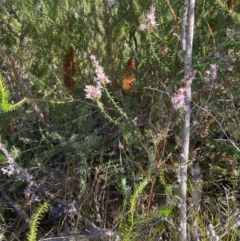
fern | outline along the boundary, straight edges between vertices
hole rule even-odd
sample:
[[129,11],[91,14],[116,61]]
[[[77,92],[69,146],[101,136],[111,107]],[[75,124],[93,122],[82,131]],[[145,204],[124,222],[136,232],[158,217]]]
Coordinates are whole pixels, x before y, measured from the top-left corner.
[[[130,198],[128,203],[129,205],[129,213],[125,222],[124,220],[122,225],[124,226],[123,231],[123,236],[122,240],[124,241],[128,241],[131,240],[132,233],[134,229],[135,225],[135,221],[136,205],[138,199],[140,195],[141,194],[148,183],[149,181],[150,180],[146,177],[139,185],[134,192]],[[126,204],[128,202],[125,202],[125,206]]]
[[0,78],[0,85],[1,101],[1,107],[3,110],[4,111],[10,111],[14,109],[12,105],[9,102],[9,91],[5,82],[3,78],[1,76]]
[[13,111],[14,110],[24,102],[25,102],[26,99],[21,100],[21,101],[16,104],[12,105],[9,100],[10,98],[10,94],[7,85],[4,80],[2,76],[0,76],[0,93],[1,103],[0,108],[5,112]]
[[30,230],[28,235],[27,236],[27,240],[30,241],[36,241],[37,239],[37,232],[40,221],[44,213],[48,210],[49,206],[49,203],[47,202],[45,202],[37,208],[35,212],[31,218],[30,223]]

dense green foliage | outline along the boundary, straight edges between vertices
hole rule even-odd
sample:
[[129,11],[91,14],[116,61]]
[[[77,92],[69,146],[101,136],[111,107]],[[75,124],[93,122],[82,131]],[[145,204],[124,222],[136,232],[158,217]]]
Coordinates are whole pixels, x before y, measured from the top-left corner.
[[[26,194],[28,184],[14,175],[8,176],[1,172],[1,189],[31,217],[31,211],[47,200],[51,207],[64,203],[68,206],[74,202],[80,215],[72,217],[68,212],[57,217],[51,217],[39,224],[39,236],[46,234],[50,237],[58,235],[63,231],[82,231],[85,227],[81,218],[86,217],[101,228],[116,228],[123,240],[177,240],[177,204],[178,200],[176,171],[180,152],[183,110],[176,110],[172,107],[171,98],[182,85],[183,71],[184,65],[180,49],[182,1],[177,0],[148,1],[144,0],[122,1],[92,0],[34,0],[2,1],[0,8],[1,17],[0,33],[1,37],[0,50],[0,98],[1,108],[0,125],[2,142],[17,163],[28,170],[36,183],[35,190],[31,190]],[[237,199],[233,198],[226,203],[226,197],[234,197],[239,191],[239,125],[240,60],[239,55],[240,37],[239,33],[240,21],[239,15],[240,5],[234,1],[196,0],[196,18],[193,55],[193,66],[197,73],[193,83],[190,155],[190,164],[195,161],[199,162],[202,174],[203,186],[202,207],[198,214],[201,235],[207,240],[207,226],[213,223],[219,236],[224,233],[228,226],[218,224],[227,220],[233,227],[234,220],[229,218],[239,206]],[[1,199],[1,232],[10,240],[26,240],[24,222],[14,208],[7,209],[8,204],[5,199]],[[97,101],[86,99],[84,90],[85,86],[94,84],[95,69],[90,58],[91,54],[95,56],[112,83],[105,86],[101,98]],[[156,8],[156,21],[159,25],[148,31],[138,29],[154,4]],[[122,90],[122,82],[126,77],[133,76],[137,79],[128,90]],[[222,240],[236,240],[240,235],[236,228],[225,234]],[[189,178],[189,206],[194,186]],[[215,63],[217,67],[217,78],[211,77]],[[5,158],[0,155],[1,168],[7,165]],[[128,74],[129,60],[133,60],[135,65]]]

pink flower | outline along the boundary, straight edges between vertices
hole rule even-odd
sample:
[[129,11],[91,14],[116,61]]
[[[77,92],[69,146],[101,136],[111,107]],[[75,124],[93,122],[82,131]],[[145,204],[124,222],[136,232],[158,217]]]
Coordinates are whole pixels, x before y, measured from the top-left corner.
[[173,108],[177,110],[178,109],[182,108],[186,109],[185,102],[185,88],[180,88],[178,91],[178,93],[174,95],[171,99],[172,105],[173,103]]
[[92,59],[93,64],[95,67],[95,71],[96,77],[94,77],[94,81],[98,84],[96,85],[103,85],[107,84],[111,82],[105,74],[104,71],[103,67],[100,65],[99,64],[99,63],[96,58],[96,56],[92,55],[90,57],[91,61]]
[[217,64],[210,64],[211,72],[212,79],[215,80],[217,78],[217,74],[218,66]]
[[148,29],[148,26],[145,24],[141,24],[139,28],[141,31],[144,31]]
[[92,61],[96,61],[96,56],[95,55],[91,55],[90,58]]
[[152,6],[150,11],[148,15],[147,14],[147,19],[152,26],[153,27],[160,25],[156,23],[155,18],[155,8],[156,7]]
[[101,97],[102,92],[101,90],[101,86],[97,85],[97,86],[90,85],[86,85],[84,90],[86,93],[85,98],[90,99],[100,99]]
[[86,85],[84,91],[86,92],[85,94],[85,98],[94,100],[98,99],[97,100],[101,98],[102,92],[102,87],[106,84],[110,83],[111,82],[105,74],[104,71],[103,67],[101,66],[97,60],[95,55],[91,55],[90,58],[95,68],[95,73],[94,82],[96,82],[96,86],[94,85]]
[[148,15],[147,16],[147,17],[140,26],[139,28],[141,31],[145,31],[149,30],[158,26],[159,24],[156,23],[155,18],[155,8],[156,7],[152,6]]

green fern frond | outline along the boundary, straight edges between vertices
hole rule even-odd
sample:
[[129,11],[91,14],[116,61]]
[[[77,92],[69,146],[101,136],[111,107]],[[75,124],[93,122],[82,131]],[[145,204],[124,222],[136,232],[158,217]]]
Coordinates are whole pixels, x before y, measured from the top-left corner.
[[145,178],[139,185],[136,189],[132,195],[129,200],[129,214],[126,221],[123,221],[123,241],[127,241],[131,240],[132,233],[134,228],[136,224],[135,219],[134,221],[136,210],[136,206],[138,199],[140,195],[143,191],[146,186],[149,182],[149,178]]
[[44,213],[48,210],[49,206],[49,203],[47,202],[45,202],[37,208],[35,212],[31,218],[30,223],[30,230],[28,235],[27,236],[27,240],[30,241],[36,241],[37,239],[37,233],[39,224],[42,217]]
[[136,204],[138,199],[140,195],[141,194],[148,183],[149,182],[148,178],[145,178],[139,185],[134,192],[131,198],[130,199],[130,210],[131,222],[135,221],[134,220],[134,216],[136,209]]
[[9,90],[5,81],[1,75],[0,78],[0,102],[0,109],[1,109],[5,112],[11,111],[15,110],[15,109],[26,101],[26,99],[25,98],[16,104],[11,104],[9,98],[10,100],[10,95]]
[[4,111],[10,111],[14,109],[12,105],[9,102],[9,91],[5,82],[3,78],[3,77],[0,76],[0,86],[1,102],[1,107],[3,110]]

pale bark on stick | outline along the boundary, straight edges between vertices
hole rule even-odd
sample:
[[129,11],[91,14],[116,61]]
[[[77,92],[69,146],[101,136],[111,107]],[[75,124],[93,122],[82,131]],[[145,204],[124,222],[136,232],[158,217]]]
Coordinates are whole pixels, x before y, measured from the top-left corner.
[[29,183],[31,182],[33,178],[31,174],[25,169],[18,164],[13,158],[12,156],[7,150],[2,142],[1,137],[0,135],[0,149],[3,153],[7,159],[7,161],[13,172],[12,174],[18,174],[16,175],[21,176],[21,179],[27,181],[25,182]]
[[184,2],[182,15],[181,24],[181,42],[183,56],[185,54],[186,50],[186,34],[187,22],[188,6],[188,0],[185,0]]
[[187,168],[189,153],[190,127],[190,116],[191,110],[190,106],[191,96],[191,87],[192,81],[194,74],[191,67],[192,63],[192,50],[194,27],[194,20],[195,0],[185,0],[182,18],[182,34],[181,38],[182,44],[182,51],[185,63],[184,70],[185,104],[185,110],[183,127],[182,140],[182,145],[180,158],[179,177],[179,196],[180,200],[179,205],[179,236],[181,241],[188,241],[187,230],[187,205],[186,201],[187,195]]
[[200,209],[200,205],[202,198],[202,188],[203,184],[201,176],[201,170],[198,162],[195,161],[192,165],[190,169],[190,173],[192,178],[192,197],[191,204],[189,208],[190,226],[191,224],[190,229],[191,241],[199,241],[200,239],[199,231],[198,218],[198,214]]

